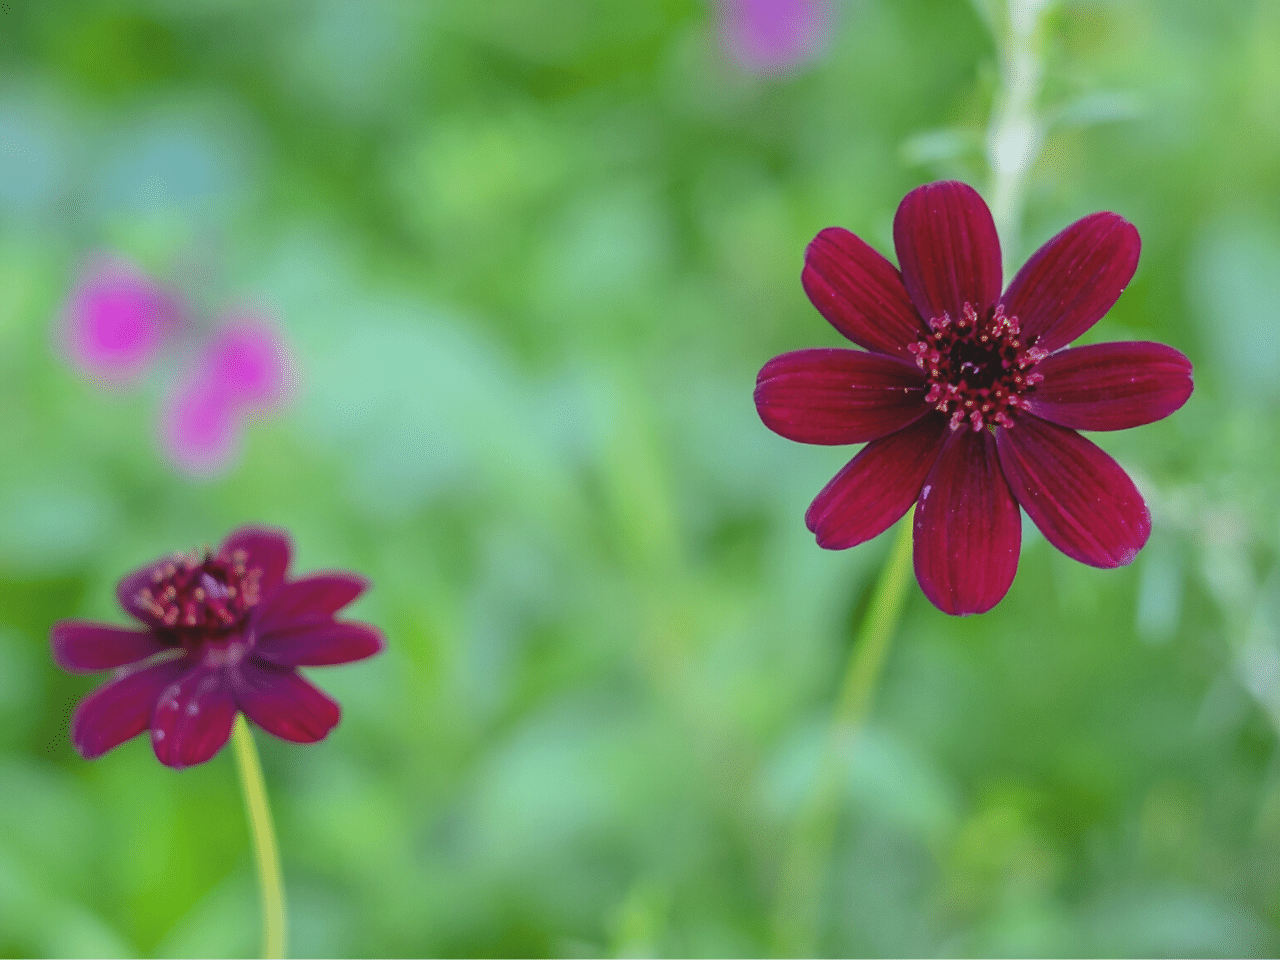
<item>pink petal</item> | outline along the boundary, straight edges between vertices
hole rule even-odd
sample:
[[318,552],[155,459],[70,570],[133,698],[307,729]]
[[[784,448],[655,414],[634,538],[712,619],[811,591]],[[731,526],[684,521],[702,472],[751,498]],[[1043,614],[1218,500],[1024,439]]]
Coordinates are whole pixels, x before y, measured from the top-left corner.
[[268,634],[279,628],[286,628],[295,620],[327,619],[361,595],[369,586],[368,580],[358,575],[344,572],[333,572],[310,575],[287,583],[262,604],[257,614],[256,625],[259,635]]
[[841,228],[832,227],[822,230],[808,246],[802,276],[802,284],[812,304],[840,333],[852,342],[869,350],[914,362],[914,358],[907,348],[923,336],[923,324],[912,305],[897,268],[854,234]]
[[235,399],[217,384],[197,372],[190,372],[164,402],[161,417],[160,437],[162,446],[170,461],[182,472],[196,476],[211,475],[225,469],[236,459],[240,444],[239,421]]
[[256,657],[269,663],[284,666],[325,666],[354,662],[377,654],[385,648],[385,641],[380,631],[364,623],[331,621],[308,624],[301,624],[261,635],[254,653]]
[[261,410],[275,405],[283,399],[286,382],[286,358],[283,343],[268,323],[249,317],[228,321],[217,333],[206,349],[203,361],[206,376],[219,385],[236,406]]
[[782,73],[811,58],[825,45],[833,20],[830,0],[720,0],[720,29],[722,41],[733,60],[745,71],[756,74]]
[[1151,527],[1150,516],[1143,499],[1124,470],[1101,449],[1075,432],[1025,414],[1017,419],[1015,428],[997,430],[1000,463],[1015,497],[1047,539],[1062,552],[1083,563],[1101,568],[1129,565],[1148,538]]
[[163,289],[132,264],[117,258],[105,257],[89,265],[74,289],[65,309],[62,334],[69,358],[86,373],[108,380],[122,382],[135,378],[150,364],[161,344],[165,323],[176,321],[176,305]]
[[1098,212],[1075,222],[1040,247],[1017,274],[1002,300],[1007,315],[1018,318],[1024,340],[1051,352],[1067,345],[1090,328],[1109,311],[1135,274],[1142,242],[1135,227],[1114,213]]
[[1005,596],[1015,576],[1020,549],[1021,521],[1018,506],[1000,470],[995,441],[989,431],[963,428],[951,432],[921,491],[914,525],[914,561],[917,578],[924,593],[944,613],[963,615],[986,612]]
[[935,414],[925,418],[900,431],[871,442],[838,473],[816,497],[806,514],[806,524],[815,535],[819,546],[828,549],[846,549],[877,536],[900,518],[915,500],[949,433],[945,418]]
[[812,349],[788,353],[770,360],[759,373],[755,395],[756,408],[765,425],[779,435],[798,442],[832,445],[858,443],[882,437],[917,420],[932,409],[924,403],[925,377],[917,367],[890,357],[858,351],[838,349]]
[[974,189],[959,181],[944,181],[921,186],[910,192],[898,207],[894,223],[894,241],[904,285],[920,316],[928,322],[947,313],[953,320],[961,317],[965,303],[981,315],[999,298],[1002,278],[1000,244],[988,206]]
[[219,556],[232,558],[237,551],[244,551],[246,565],[251,568],[258,567],[262,572],[259,582],[260,594],[265,602],[285,580],[291,556],[291,541],[287,533],[278,529],[249,525],[239,528],[230,534],[219,549]]
[[236,696],[242,711],[254,722],[271,734],[292,742],[309,743],[322,740],[340,720],[340,708],[333,700],[301,677],[294,669],[276,667],[249,659],[242,662],[236,685]]
[[174,769],[180,769],[208,761],[224,746],[230,735],[236,712],[236,703],[231,693],[225,668],[195,668],[162,692],[151,719],[153,749],[160,762]]
[[78,753],[86,759],[94,759],[144,731],[149,725],[157,702],[163,690],[186,674],[191,668],[190,661],[185,657],[134,670],[101,687],[83,699],[76,708],[71,724],[71,740]]
[[162,642],[152,632],[124,629],[103,624],[74,620],[63,620],[55,624],[51,631],[51,643],[54,661],[63,669],[73,672],[89,672],[120,667],[138,662],[172,647]]
[[1193,392],[1192,365],[1182,353],[1166,345],[1148,342],[1115,342],[1072,348],[1055,353],[1036,366],[1035,371],[1045,378],[1028,396],[1031,413],[1061,426],[1087,430],[1114,430],[1130,428],[1162,419],[1180,408]]

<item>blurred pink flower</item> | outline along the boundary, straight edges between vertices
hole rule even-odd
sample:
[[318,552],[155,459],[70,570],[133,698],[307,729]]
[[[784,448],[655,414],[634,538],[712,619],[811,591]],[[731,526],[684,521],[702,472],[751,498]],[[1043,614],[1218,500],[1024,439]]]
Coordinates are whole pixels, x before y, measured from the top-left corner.
[[161,414],[160,439],[164,452],[173,465],[185,473],[198,476],[210,475],[222,471],[234,461],[240,449],[240,424],[235,402],[230,392],[216,381],[202,376],[197,376],[177,384],[164,401]]
[[267,323],[252,317],[241,317],[226,321],[207,349],[205,361],[208,376],[220,383],[241,408],[261,410],[276,405],[283,398],[286,379],[285,353],[280,339]]
[[754,74],[771,74],[784,73],[816,55],[825,46],[833,20],[831,0],[718,0],[721,39],[730,56],[741,69]]
[[283,401],[286,384],[286,354],[281,340],[268,323],[248,316],[232,320],[226,320],[179,379],[175,388],[165,400],[162,415],[160,437],[166,455],[177,468],[191,475],[210,475],[228,468],[239,452],[242,421],[249,414],[264,412]]
[[145,370],[160,348],[166,324],[177,320],[177,304],[162,288],[129,262],[115,257],[101,257],[88,265],[75,286],[65,309],[61,334],[70,360],[84,372],[107,381],[124,382],[134,379]]
[[194,356],[166,386],[160,408],[158,438],[166,458],[181,472],[195,476],[213,475],[230,467],[240,451],[242,423],[247,416],[268,411],[285,400],[289,367],[284,342],[270,323],[244,311],[221,314],[208,328],[187,321],[187,305],[128,261],[107,254],[89,261],[71,293],[58,331],[73,365],[101,380],[125,384],[143,374],[161,352],[167,340],[177,342],[177,351]]

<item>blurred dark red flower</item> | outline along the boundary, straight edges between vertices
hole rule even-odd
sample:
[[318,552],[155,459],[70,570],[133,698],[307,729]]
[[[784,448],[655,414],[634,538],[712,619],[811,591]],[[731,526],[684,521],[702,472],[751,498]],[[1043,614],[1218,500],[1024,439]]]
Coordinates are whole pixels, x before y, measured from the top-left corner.
[[825,228],[808,247],[802,281],[811,302],[840,333],[866,350],[814,349],[784,354],[768,362],[759,373],[754,399],[764,424],[787,439],[816,444],[868,443],[813,500],[805,520],[822,548],[846,549],[882,533],[915,503],[914,566],[922,590],[939,609],[951,614],[984,613],[1004,597],[1015,575],[1021,540],[1019,504],[1051,543],[1073,559],[1101,568],[1129,564],[1148,538],[1151,518],[1142,497],[1120,465],[1076,430],[1118,430],[1159,420],[1180,408],[1192,392],[1192,365],[1182,353],[1158,343],[1121,342],[1062,349],[1107,314],[1133,276],[1139,258],[1140,238],[1132,224],[1112,213],[1095,213],[1069,226],[1034,253],[1001,296],[1001,250],[991,214],[977,191],[958,181],[920,186],[904,198],[894,220],[894,240],[901,272],[859,238],[842,228]]
[[322,572],[291,580],[287,578],[291,549],[289,538],[280,531],[245,526],[231,534],[216,552],[162,559],[123,578],[116,592],[122,607],[145,627],[140,630],[74,620],[59,621],[50,632],[54,660],[67,671],[84,672],[121,668],[118,677],[81,700],[71,722],[71,738],[79,754],[91,760],[149,728],[156,757],[167,766],[181,768],[210,760],[227,742],[237,710],[268,732],[295,743],[321,741],[340,720],[340,706],[302,677],[297,668],[348,663],[380,653],[385,644],[380,632],[368,624],[335,620],[334,614],[357,598],[369,585],[363,577],[346,572]]

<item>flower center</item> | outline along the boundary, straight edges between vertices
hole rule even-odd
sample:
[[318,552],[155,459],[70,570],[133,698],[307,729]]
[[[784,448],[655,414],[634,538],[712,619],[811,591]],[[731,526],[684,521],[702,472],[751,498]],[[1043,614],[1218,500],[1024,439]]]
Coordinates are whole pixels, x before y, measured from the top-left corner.
[[169,628],[178,632],[185,646],[194,647],[225,636],[239,626],[250,609],[258,603],[261,569],[247,567],[247,553],[237,549],[228,557],[211,555],[207,550],[203,555],[179,556],[155,569],[152,575],[152,583],[137,593],[136,601]]
[[929,378],[929,390],[924,400],[950,416],[950,427],[954,431],[967,421],[976,432],[989,423],[1008,428],[1014,426],[1011,411],[1029,407],[1024,394],[1044,377],[1029,370],[1049,354],[1046,350],[1024,344],[1020,339],[1018,318],[1005,316],[1002,304],[980,318],[971,304],[965,303],[961,317],[954,320],[946,313],[929,321],[930,332],[908,348]]

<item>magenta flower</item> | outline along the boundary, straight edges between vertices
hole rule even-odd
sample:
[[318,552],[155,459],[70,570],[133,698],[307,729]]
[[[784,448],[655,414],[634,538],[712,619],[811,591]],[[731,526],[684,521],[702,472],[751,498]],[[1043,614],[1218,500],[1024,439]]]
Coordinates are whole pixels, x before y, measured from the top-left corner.
[[214,475],[235,460],[240,448],[240,424],[235,405],[229,393],[217,381],[201,376],[194,376],[177,383],[165,400],[161,411],[160,442],[169,460],[184,473],[193,476]]
[[116,257],[101,257],[88,265],[74,288],[64,311],[61,335],[68,357],[83,372],[107,381],[122,382],[134,379],[148,366],[161,346],[165,324],[176,322],[177,304],[163,289],[130,263]]
[[[136,267],[116,256],[99,256],[89,263],[64,308],[58,331],[67,356],[76,367],[102,380],[123,383],[136,379],[153,364],[167,371],[157,433],[165,457],[182,472],[194,476],[214,475],[230,466],[239,452],[245,419],[278,406],[286,397],[290,364],[282,339],[267,321],[245,313],[225,313],[204,324],[182,297],[170,293]],[[173,365],[155,364],[164,347],[173,356],[191,357],[173,376],[167,372]]]
[[225,321],[170,390],[161,409],[160,442],[170,461],[183,472],[194,476],[214,474],[227,467],[239,452],[242,424],[247,415],[264,412],[280,403],[284,398],[287,374],[287,360],[281,340],[267,323],[253,318],[244,317]]
[[868,443],[813,500],[805,520],[822,548],[846,549],[882,533],[915,503],[914,568],[923,592],[940,609],[953,615],[986,612],[1005,595],[1015,575],[1021,540],[1020,504],[1051,544],[1078,561],[1102,568],[1129,564],[1150,535],[1150,516],[1141,495],[1119,464],[1076,430],[1119,430],[1159,420],[1180,408],[1192,393],[1192,365],[1178,350],[1152,342],[1120,342],[1063,349],[1108,312],[1132,277],[1139,259],[1140,239],[1134,226],[1113,213],[1095,213],[1069,226],[1034,253],[1001,296],[1001,253],[991,213],[977,192],[960,182],[925,184],[907,195],[894,218],[894,240],[901,272],[851,232],[836,227],[821,231],[807,250],[802,282],[811,302],[838,331],[865,351],[813,348],[769,360],[759,374],[754,400],[764,424],[787,439],[816,444]]
[[730,56],[742,69],[755,74],[783,73],[814,56],[825,44],[832,20],[830,0],[719,0],[719,14],[721,39]]
[[282,343],[272,328],[265,322],[250,316],[224,317],[220,329],[206,349],[201,365],[206,376],[221,386],[232,403],[241,411],[261,411],[276,405],[283,399],[286,383],[286,357]]
[[74,620],[59,621],[50,632],[54,660],[67,671],[86,672],[123,667],[115,679],[82,699],[72,718],[70,738],[84,759],[95,758],[149,728],[157,759],[177,769],[208,761],[226,744],[237,710],[271,734],[295,743],[321,741],[340,720],[340,706],[302,677],[297,668],[353,662],[379,653],[385,645],[381,632],[368,624],[335,620],[334,614],[357,598],[369,585],[363,577],[345,572],[323,572],[292,580],[286,578],[292,546],[284,532],[245,526],[230,535],[216,553],[165,558],[124,578],[116,591],[120,604],[145,627],[139,630]]

